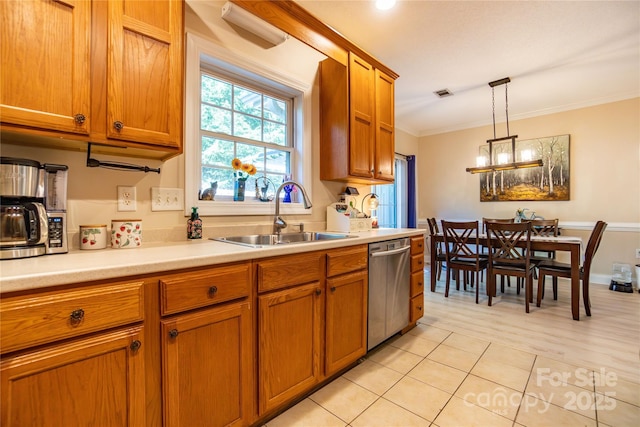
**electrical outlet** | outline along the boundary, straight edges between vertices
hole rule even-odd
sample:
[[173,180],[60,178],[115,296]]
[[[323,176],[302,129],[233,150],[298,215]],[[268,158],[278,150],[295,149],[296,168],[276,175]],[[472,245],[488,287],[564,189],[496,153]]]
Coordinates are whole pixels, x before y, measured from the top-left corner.
[[179,211],[184,209],[184,194],[183,189],[177,188],[169,188],[151,187],[151,211]]
[[136,187],[132,186],[118,186],[117,191],[118,211],[136,211],[137,207],[136,202]]
[[638,259],[640,259],[640,248],[639,248],[635,250],[635,257]]

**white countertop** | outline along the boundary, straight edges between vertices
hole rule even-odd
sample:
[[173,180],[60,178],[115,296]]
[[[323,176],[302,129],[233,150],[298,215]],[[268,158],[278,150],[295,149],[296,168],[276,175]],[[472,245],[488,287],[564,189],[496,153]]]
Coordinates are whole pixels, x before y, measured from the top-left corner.
[[349,246],[423,234],[427,231],[423,229],[382,229],[352,233],[353,238],[256,248],[204,239],[183,242],[147,245],[132,249],[75,250],[65,254],[50,255],[14,260],[0,260],[0,293],[27,290],[51,286],[145,274],[276,256]]

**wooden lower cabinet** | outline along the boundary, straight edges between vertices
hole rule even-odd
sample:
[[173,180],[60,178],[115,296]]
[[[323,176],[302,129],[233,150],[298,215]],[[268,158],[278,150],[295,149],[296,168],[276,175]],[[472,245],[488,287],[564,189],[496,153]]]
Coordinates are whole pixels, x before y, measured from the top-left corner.
[[409,327],[415,326],[417,320],[424,316],[424,255],[425,239],[422,235],[411,238],[411,284],[410,317],[410,322]]
[[329,376],[348,366],[359,358],[365,355],[367,351],[367,317],[368,295],[368,275],[366,270],[355,272],[327,279],[326,318],[325,375]]
[[3,427],[22,426],[145,426],[145,404],[144,385],[145,379],[144,344],[142,340],[142,326],[122,330],[95,335],[91,337],[61,344],[56,344],[3,359],[0,365],[2,402],[0,423]]
[[305,285],[261,295],[258,298],[258,353],[259,365],[258,396],[260,416],[297,397],[319,382],[321,375],[322,322],[324,310],[324,297],[321,283],[316,281]]
[[238,426],[249,425],[253,417],[254,391],[254,361],[252,349],[253,330],[250,303],[245,301],[175,316],[161,321],[163,367],[162,372],[164,421],[163,425],[168,427],[195,426]]

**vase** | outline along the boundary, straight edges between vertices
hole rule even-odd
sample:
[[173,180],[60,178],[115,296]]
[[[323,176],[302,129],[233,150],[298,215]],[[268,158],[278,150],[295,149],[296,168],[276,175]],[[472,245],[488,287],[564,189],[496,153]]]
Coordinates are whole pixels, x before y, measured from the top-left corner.
[[244,201],[245,190],[246,180],[238,179],[237,178],[234,182],[234,195],[233,200],[236,201]]
[[294,186],[288,185],[284,187],[283,187],[285,194],[283,198],[283,203],[291,203],[291,197],[290,193],[292,192]]

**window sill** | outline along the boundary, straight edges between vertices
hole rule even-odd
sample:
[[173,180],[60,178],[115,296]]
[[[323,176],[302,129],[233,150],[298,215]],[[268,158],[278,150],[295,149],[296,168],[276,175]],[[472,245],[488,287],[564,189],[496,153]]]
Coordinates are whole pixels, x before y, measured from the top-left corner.
[[[199,201],[197,202],[199,216],[234,216],[269,215],[273,216],[275,213],[275,202],[261,202],[250,200],[246,200],[242,202],[226,201]],[[302,203],[284,203],[280,202],[280,215],[310,215],[313,208],[309,209],[305,209]],[[191,209],[185,209],[185,215],[190,215]]]

